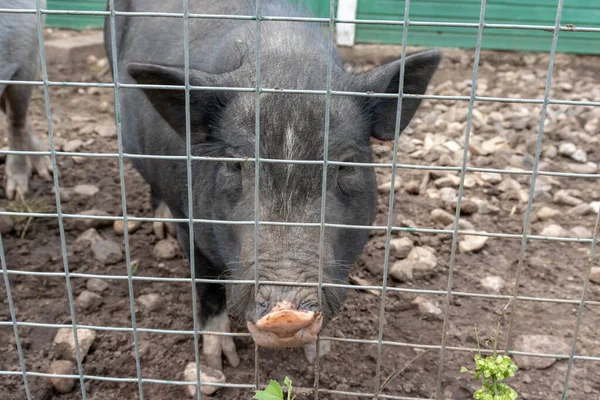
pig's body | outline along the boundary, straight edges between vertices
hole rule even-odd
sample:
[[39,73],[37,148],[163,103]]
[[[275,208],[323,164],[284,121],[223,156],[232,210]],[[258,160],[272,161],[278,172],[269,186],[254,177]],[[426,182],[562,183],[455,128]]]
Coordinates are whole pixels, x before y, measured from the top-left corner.
[[[293,347],[313,344],[322,325],[338,311],[344,292],[339,289],[325,286],[321,305],[316,287],[261,286],[255,295],[253,285],[233,285],[230,296],[232,314],[245,320],[257,343],[271,347]],[[189,19],[191,86],[238,87],[254,88],[256,76],[256,21]],[[183,19],[116,17],[119,80],[124,83],[184,85]],[[261,88],[324,90],[326,86],[328,37],[318,24],[264,21],[261,32]],[[260,157],[270,159],[322,160],[325,122],[325,96],[263,93],[260,100]],[[224,157],[255,157],[255,93],[191,91],[192,155]],[[183,91],[120,89],[124,145],[127,152],[140,154],[185,155],[185,121]],[[259,216],[261,221],[320,222],[321,211],[322,165],[291,165],[263,162],[260,169]],[[254,164],[193,161],[193,217],[205,219],[248,221],[254,220]],[[393,139],[396,102],[337,96],[332,98],[329,143],[329,160],[371,162],[370,135],[386,140]],[[260,226],[259,279],[264,281],[319,282],[319,228]],[[201,278],[231,277],[254,280],[253,225],[196,224],[194,228],[196,277]],[[330,166],[327,180],[326,223],[370,226],[376,213],[376,182],[372,168]],[[154,207],[164,201],[176,218],[188,218],[186,161],[134,159],[133,163],[151,187]],[[330,283],[346,282],[348,269],[360,255],[368,238],[368,230],[326,229],[323,255],[323,282]],[[398,92],[399,61],[358,76],[345,73],[340,56],[335,52],[332,70],[332,90]],[[224,285],[199,283],[201,329],[209,331],[229,331]],[[423,93],[439,61],[438,52],[427,52],[406,61],[405,93]],[[235,0],[215,1],[190,1],[190,13],[255,15],[254,1]],[[203,349],[208,363],[219,369],[223,352],[235,366],[239,361],[229,337],[205,336]],[[117,11],[182,12],[182,1],[116,0]],[[260,15],[300,16],[306,14],[282,1],[262,0]],[[404,99],[402,129],[407,125],[420,102]],[[179,241],[189,256],[188,225],[178,225]],[[112,64],[110,24],[107,18],[106,47]]]
[[[39,47],[38,43],[37,18],[36,14],[10,14],[0,13],[0,80],[25,81],[35,81],[39,65]],[[43,150],[37,140],[32,133],[27,120],[27,113],[33,86],[25,85],[9,85],[0,83],[0,108],[7,116],[7,131],[9,150],[18,151],[39,151]],[[18,193],[25,194],[28,190],[28,181],[33,169],[46,179],[50,178],[51,165],[48,158],[15,154],[9,154],[6,161],[6,194],[9,199],[13,198]],[[2,2],[0,8],[17,9],[35,9],[37,0],[14,0]],[[45,1],[42,1],[42,7],[45,7]]]

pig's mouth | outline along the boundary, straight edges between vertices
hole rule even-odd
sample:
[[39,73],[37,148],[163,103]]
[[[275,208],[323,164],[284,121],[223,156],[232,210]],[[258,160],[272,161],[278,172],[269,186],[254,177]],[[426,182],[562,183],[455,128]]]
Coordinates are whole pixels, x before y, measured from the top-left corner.
[[307,311],[295,309],[283,304],[273,309],[269,314],[264,316],[255,323],[249,321],[247,324],[248,328],[256,343],[260,346],[272,348],[289,348],[300,347],[315,342],[323,324],[323,315],[319,312]]

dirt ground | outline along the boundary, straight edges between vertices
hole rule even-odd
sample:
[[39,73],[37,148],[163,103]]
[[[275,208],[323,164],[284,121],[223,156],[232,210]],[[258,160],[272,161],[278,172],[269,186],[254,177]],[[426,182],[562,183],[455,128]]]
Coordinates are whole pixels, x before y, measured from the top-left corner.
[[[520,279],[519,296],[572,301],[568,302],[517,300],[512,336],[541,334],[550,335],[572,346],[590,243],[529,240]],[[382,347],[381,380],[399,373],[381,393],[403,399],[435,398],[443,322],[437,315],[423,314],[412,303],[417,293],[388,291],[385,301],[384,341],[398,343]],[[475,148],[469,153],[469,167],[531,170],[532,142],[538,130],[541,105],[477,101],[472,132],[474,147],[494,138],[495,148],[486,156]],[[468,101],[426,101],[400,141],[398,159],[402,164],[427,165],[461,165]],[[507,300],[459,295],[451,297],[442,389],[444,399],[470,399],[477,383],[459,372],[461,366],[473,367],[473,352],[456,348],[477,348],[473,324],[477,324],[482,338],[489,337]],[[50,93],[53,129],[60,146],[76,138],[84,142],[79,152],[117,152],[117,138],[101,136],[94,131],[113,124],[113,93],[111,89],[52,87]],[[542,98],[547,71],[548,54],[482,52],[477,94],[495,97]],[[544,134],[541,170],[568,171],[576,162],[555,152],[562,142],[570,142],[586,152],[587,163],[600,163],[599,129],[600,109],[550,104]],[[525,216],[529,177],[513,174],[521,189],[500,188],[509,178],[494,184],[480,173],[470,172],[465,197],[480,201],[478,213],[463,216],[476,230],[521,235]],[[481,251],[456,254],[452,291],[464,293],[497,294],[480,282],[484,277],[499,276],[504,282],[499,294],[513,294],[521,244],[520,238],[490,238]],[[96,185],[100,190],[94,197],[73,196],[62,203],[63,213],[74,213],[95,208],[118,216],[121,208],[118,163],[115,158],[57,158],[61,187],[70,188],[83,183]],[[13,232],[2,237],[8,270],[63,272],[58,220],[51,218],[34,218],[22,235],[27,221],[18,221]],[[377,345],[333,341],[331,352],[320,360],[319,388],[351,392],[373,393],[376,387]],[[556,200],[556,192],[570,188],[570,194],[585,204],[600,200],[600,189],[595,179],[543,177],[533,205],[531,233],[538,234],[552,222],[568,230],[579,226],[593,232],[596,214],[579,215],[569,212],[573,207]],[[393,213],[396,227],[443,229],[430,215],[434,208],[454,212],[437,180],[445,174],[412,169],[399,169],[400,190],[396,193]],[[65,278],[9,274],[17,321],[60,324],[71,324]],[[134,295],[158,293],[163,307],[153,313],[137,306],[136,317],[138,327],[179,330],[192,330],[191,291],[188,283],[134,281]],[[194,360],[193,338],[189,335],[140,333],[142,377],[182,381],[185,364]],[[132,333],[100,330],[82,366],[86,375],[131,378],[137,377]],[[600,101],[598,58],[557,55],[552,99]],[[337,338],[377,340],[381,297],[365,291],[351,291],[340,313],[324,333]],[[393,232],[393,236],[410,238],[415,246],[430,246],[438,259],[436,268],[405,283],[390,278],[389,287],[445,292],[448,284],[452,235],[413,232]],[[316,373],[300,351],[260,349],[259,374],[261,383],[290,376],[296,387],[313,388]],[[165,277],[189,277],[189,266],[180,256],[168,261],[156,260],[152,250],[156,242],[151,223],[143,223],[141,229],[130,236],[131,259],[139,262],[136,276]],[[89,310],[77,310],[77,323],[101,326],[131,327],[128,285],[126,280],[107,280],[110,288],[102,294],[102,304]],[[568,363],[563,360],[543,369],[520,370],[510,382],[523,399],[561,399]],[[449,50],[428,93],[469,95],[475,51]],[[44,372],[58,356],[52,342],[57,329],[41,327],[23,327],[19,330],[27,371]],[[600,284],[590,283],[577,343],[577,356],[600,357]],[[75,251],[74,242],[81,232],[73,228],[74,220],[64,219],[70,272],[104,275],[126,275],[124,261],[107,267],[96,261],[91,250]],[[600,362],[578,359],[573,364],[567,398],[577,400],[600,400]],[[382,284],[385,236],[374,231],[361,259],[351,273],[372,285]],[[148,187],[128,161],[125,165],[127,205],[129,215],[151,217]],[[102,74],[102,62],[91,61],[80,65],[49,66],[50,79],[86,82],[110,82],[110,74]],[[139,399],[138,383],[119,383],[92,379],[86,380],[87,399]],[[242,362],[238,368],[224,367],[228,382],[254,384],[254,343],[247,337],[235,339]],[[12,326],[0,325],[0,371],[20,370]],[[59,395],[45,377],[28,376],[32,399],[82,399],[79,385],[70,393]],[[145,399],[186,398],[184,386],[148,383],[143,385]],[[26,399],[22,375],[0,375],[1,397],[8,400]],[[42,88],[36,88],[31,107],[31,122],[38,137],[47,132]],[[33,177],[31,199],[55,212],[55,200],[51,183]],[[251,391],[225,388],[213,396],[220,399],[250,399]],[[0,321],[10,321],[5,284],[0,282]],[[375,143],[376,162],[391,162],[391,145]],[[386,225],[389,197],[382,193],[376,225]],[[445,294],[419,294],[445,312]],[[110,226],[99,228],[100,235],[123,244],[123,239]],[[74,297],[86,288],[86,278],[71,278]],[[536,214],[544,205],[560,212],[545,221]],[[377,172],[381,185],[390,180],[390,169],[379,168]],[[350,399],[358,396],[321,393],[320,399]],[[358,57],[348,62],[357,70],[370,66]],[[0,207],[13,207],[0,189]],[[411,187],[427,179],[419,195]],[[500,346],[504,344],[507,327],[504,323],[500,336]],[[0,166],[1,181],[5,179],[3,162]],[[314,396],[300,393],[297,400]],[[394,252],[389,265],[397,261]]]

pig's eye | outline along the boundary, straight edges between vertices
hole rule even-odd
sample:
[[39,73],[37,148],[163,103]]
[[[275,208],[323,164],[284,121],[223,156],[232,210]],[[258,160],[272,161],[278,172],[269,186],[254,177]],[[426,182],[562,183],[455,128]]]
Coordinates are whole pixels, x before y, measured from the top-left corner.
[[[349,174],[354,172],[355,171],[355,167],[351,165],[347,165],[343,164],[342,165],[338,165],[338,173],[341,174]],[[355,161],[354,157],[348,157],[341,160],[342,162],[346,162],[350,163],[351,162],[355,162]]]

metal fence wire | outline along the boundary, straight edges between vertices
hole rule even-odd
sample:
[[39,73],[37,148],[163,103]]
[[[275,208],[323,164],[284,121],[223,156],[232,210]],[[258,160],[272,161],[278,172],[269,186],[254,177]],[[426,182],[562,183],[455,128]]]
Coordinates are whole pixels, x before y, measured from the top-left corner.
[[[206,333],[229,336],[250,336],[246,333],[205,332],[198,330],[196,288],[194,282],[220,282],[254,284],[256,289],[261,284],[318,287],[321,301],[323,287],[374,290],[381,291],[377,340],[320,336],[320,340],[377,345],[377,359],[373,392],[351,392],[321,388],[319,384],[319,356],[315,362],[315,387],[297,389],[314,393],[315,400],[332,394],[354,397],[425,400],[420,398],[384,394],[380,392],[383,346],[389,346],[437,350],[440,356],[435,399],[441,399],[445,360],[448,351],[475,352],[475,348],[448,346],[448,338],[450,301],[454,297],[510,300],[506,354],[568,359],[562,399],[567,398],[567,390],[574,360],[600,361],[600,357],[577,355],[577,343],[586,305],[600,305],[599,301],[588,301],[586,297],[597,240],[600,211],[597,215],[592,238],[549,237],[529,234],[536,179],[540,176],[599,179],[600,174],[583,174],[540,170],[540,155],[548,104],[600,107],[600,101],[555,100],[550,98],[555,55],[559,33],[578,32],[600,32],[600,27],[577,27],[561,25],[564,0],[558,0],[554,26],[485,23],[486,0],[481,1],[479,23],[469,23],[412,21],[409,15],[411,0],[406,0],[403,21],[344,19],[335,18],[335,0],[330,0],[330,18],[311,18],[267,16],[260,14],[260,0],[256,0],[256,15],[218,15],[189,13],[188,0],[183,0],[183,13],[126,12],[115,10],[114,0],[110,0],[108,11],[47,10],[41,7],[41,0],[37,0],[36,9],[0,9],[0,13],[37,15],[42,73],[42,81],[0,81],[0,84],[13,84],[43,86],[45,107],[50,146],[50,151],[22,151],[0,150],[0,154],[49,155],[56,172],[58,156],[69,156],[118,159],[122,217],[71,214],[62,212],[58,174],[54,174],[56,213],[0,211],[0,215],[15,217],[42,217],[58,219],[64,272],[36,272],[11,269],[6,259],[2,238],[0,236],[0,258],[11,321],[0,321],[0,326],[12,326],[19,360],[19,371],[0,370],[0,375],[22,375],[27,400],[33,399],[28,377],[58,377],[79,379],[81,395],[84,400],[88,398],[85,382],[91,380],[138,383],[139,399],[144,399],[144,383],[190,386],[191,382],[143,378],[141,369],[138,334],[142,332],[166,334],[193,335],[196,370],[197,399],[202,399],[200,385],[239,388],[254,390],[260,388],[258,346],[255,345],[255,381],[242,384],[200,382],[200,367],[199,336]],[[126,275],[101,275],[70,272],[65,235],[64,220],[77,218],[111,220],[134,221],[189,223],[190,247],[194,247],[194,224],[223,224],[254,225],[254,280],[220,280],[195,278],[194,251],[190,252],[190,278],[136,276],[132,271],[128,229],[124,229]],[[404,62],[400,70],[400,85],[398,94],[335,91],[331,85],[332,57],[334,46],[334,26],[339,23],[402,26],[402,60],[406,55],[408,29],[414,26],[461,27],[478,28],[470,96],[416,95],[403,93]],[[480,96],[476,94],[483,30],[514,29],[551,31],[553,34],[543,99]],[[183,18],[185,86],[125,84],[119,82],[115,20],[116,16],[175,18]],[[297,90],[262,87],[260,78],[261,50],[260,26],[263,21],[325,22],[328,26],[329,48],[326,87],[322,90]],[[191,85],[189,79],[189,19],[228,19],[256,21],[256,85],[252,87],[200,87]],[[44,14],[109,16],[112,41],[114,83],[63,82],[49,80],[44,50],[43,19]],[[529,171],[468,167],[467,160],[475,102],[494,102],[536,104],[541,106],[533,169]],[[392,98],[398,99],[392,163],[359,163],[328,160],[329,112],[332,96],[354,96]],[[401,108],[403,98],[469,101],[461,167],[403,164],[398,162]],[[190,92],[203,90],[249,92],[255,94],[255,158],[223,158],[193,156],[191,152]],[[260,97],[261,93],[284,93],[326,95],[323,160],[292,160],[260,158]],[[129,154],[124,151],[121,124],[122,113],[119,101],[119,91],[131,88],[173,89],[185,91],[186,125],[186,156],[178,156]],[[53,86],[113,88],[118,144],[118,153],[70,152],[57,150],[54,140],[49,91]],[[469,171],[532,176],[522,234],[480,232],[459,229],[459,218],[466,176]],[[387,224],[383,226],[354,226],[325,223],[327,165],[343,165],[368,168],[391,168],[391,184]],[[137,217],[127,213],[124,162],[126,158],[155,158],[187,161],[189,219]],[[226,221],[193,218],[192,178],[191,165],[196,160],[255,163],[254,221]],[[259,163],[315,164],[323,167],[320,223],[283,222],[259,220]],[[397,169],[435,170],[461,173],[453,229],[406,228],[394,225],[394,196]],[[518,292],[527,244],[531,240],[544,240],[585,243],[591,245],[580,299],[546,298],[523,296]],[[488,294],[453,291],[453,279],[459,234],[521,240],[521,245],[512,295]],[[323,282],[323,262],[324,232],[327,227],[378,230],[385,232],[385,251],[382,285],[363,286]],[[262,226],[318,227],[320,231],[319,281],[314,283],[259,281],[258,230]],[[445,290],[430,290],[387,286],[392,232],[413,232],[431,234],[452,235],[452,241],[447,286]],[[511,337],[517,301],[571,304],[578,307],[577,316],[571,351],[567,354],[546,354],[511,351]],[[383,339],[384,316],[387,292],[444,295],[444,309],[442,339],[439,345],[387,341]],[[134,281],[191,282],[194,330],[183,330],[142,328],[137,326],[133,287]],[[72,278],[94,278],[127,280],[132,324],[125,326],[99,326],[78,324],[73,300]],[[24,275],[46,277],[65,277],[71,324],[55,324],[19,321],[15,311],[10,282],[10,275]],[[135,377],[120,378],[84,374],[76,330],[82,328],[102,331],[129,332],[133,333],[137,373]],[[19,333],[22,327],[71,328],[74,336],[78,375],[57,375],[27,370]]]

